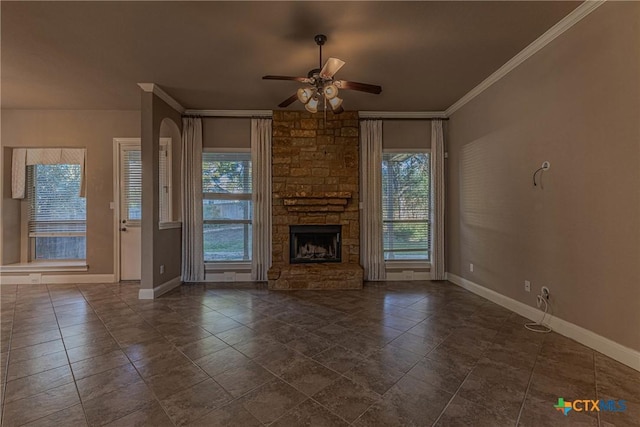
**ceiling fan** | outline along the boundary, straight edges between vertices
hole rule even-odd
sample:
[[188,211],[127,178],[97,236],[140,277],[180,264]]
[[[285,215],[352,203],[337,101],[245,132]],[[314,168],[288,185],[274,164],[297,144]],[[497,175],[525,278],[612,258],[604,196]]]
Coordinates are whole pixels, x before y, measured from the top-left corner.
[[318,110],[318,106],[321,99],[324,100],[324,109],[326,109],[327,102],[335,114],[343,112],[342,104],[343,100],[338,96],[339,89],[352,90],[360,91],[375,94],[380,94],[382,90],[381,86],[363,83],[334,79],[334,75],[345,65],[345,62],[336,58],[329,58],[326,63],[322,66],[322,47],[327,40],[327,35],[319,34],[314,37],[315,42],[319,47],[319,67],[309,71],[307,77],[300,77],[268,75],[262,77],[266,80],[288,80],[297,81],[308,85],[297,90],[297,92],[279,104],[278,107],[285,108],[297,100],[303,103],[307,111],[315,114]]

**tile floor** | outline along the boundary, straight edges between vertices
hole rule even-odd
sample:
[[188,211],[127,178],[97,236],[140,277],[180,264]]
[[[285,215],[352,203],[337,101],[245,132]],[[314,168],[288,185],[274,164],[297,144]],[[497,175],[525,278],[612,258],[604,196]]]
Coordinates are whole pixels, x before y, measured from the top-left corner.
[[[312,426],[548,426],[613,426],[640,425],[640,373],[557,334],[535,334],[523,329],[524,319],[452,284],[431,282],[390,282],[366,285],[363,291],[270,292],[262,285],[186,285],[155,301],[138,301],[136,284],[1,286],[2,425],[72,426],[93,425]],[[626,412],[571,412],[565,417],[552,407],[559,397],[571,399],[627,399]]]

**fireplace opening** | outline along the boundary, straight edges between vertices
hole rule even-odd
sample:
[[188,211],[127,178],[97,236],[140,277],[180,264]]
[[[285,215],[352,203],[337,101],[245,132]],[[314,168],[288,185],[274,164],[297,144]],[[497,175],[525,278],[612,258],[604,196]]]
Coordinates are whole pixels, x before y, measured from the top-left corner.
[[341,225],[292,225],[290,228],[290,263],[312,263],[335,262],[341,262]]

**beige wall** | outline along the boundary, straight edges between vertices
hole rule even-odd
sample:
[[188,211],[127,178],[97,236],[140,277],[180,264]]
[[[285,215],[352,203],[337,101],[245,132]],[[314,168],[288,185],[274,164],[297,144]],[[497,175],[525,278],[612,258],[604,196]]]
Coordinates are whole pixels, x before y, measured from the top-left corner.
[[[454,114],[449,124],[448,197],[448,271],[535,307],[535,297],[542,285],[550,287],[554,315],[636,350],[640,350],[640,141],[640,2],[608,2],[598,9]],[[544,189],[532,186],[532,173],[547,159],[552,168],[544,174]],[[523,283],[525,279],[532,281],[532,293],[525,293]],[[469,272],[469,263],[475,264],[475,272]]]
[[237,148],[250,149],[251,143],[251,118],[220,118],[206,117],[202,119],[203,123],[203,148]]
[[[203,148],[237,148],[250,149],[251,123],[251,118],[222,118],[204,117],[203,122]],[[388,149],[419,149],[430,148],[431,129],[430,120],[385,120],[383,122],[383,148]]]
[[431,145],[431,120],[383,120],[383,149],[429,149]]
[[[87,274],[113,274],[113,217],[114,211],[110,207],[113,197],[113,137],[140,137],[140,111],[75,111],[53,110],[2,110],[2,147],[82,147],[87,149],[86,173],[87,177],[87,260],[89,267]],[[2,214],[3,240],[2,262],[16,262],[15,230],[19,227],[19,204],[10,198],[10,168],[4,167],[2,175],[3,181],[3,210]],[[11,162],[5,148],[3,162],[6,167]]]

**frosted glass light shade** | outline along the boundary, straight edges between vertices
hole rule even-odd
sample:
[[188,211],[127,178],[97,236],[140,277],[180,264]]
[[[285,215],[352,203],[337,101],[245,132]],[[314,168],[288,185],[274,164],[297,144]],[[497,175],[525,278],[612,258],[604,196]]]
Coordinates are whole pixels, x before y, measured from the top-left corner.
[[312,113],[316,113],[317,111],[318,102],[318,98],[311,98],[305,105],[305,109],[310,112]]
[[332,110],[336,110],[340,107],[343,102],[343,100],[337,96],[329,100],[329,104],[331,105]]
[[329,100],[335,98],[338,94],[338,88],[333,84],[331,84],[324,87],[324,96]]
[[306,87],[308,88],[301,88],[297,90],[297,94],[298,100],[304,104],[306,104],[313,96],[315,92],[315,89],[310,87]]

